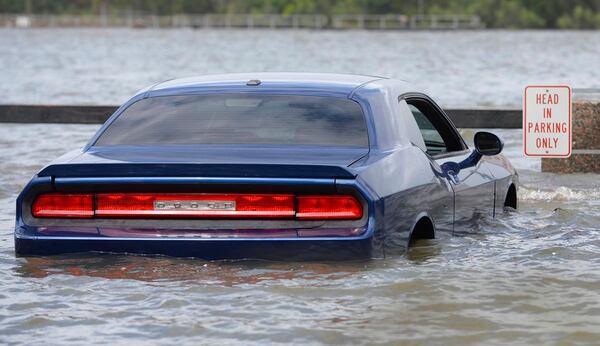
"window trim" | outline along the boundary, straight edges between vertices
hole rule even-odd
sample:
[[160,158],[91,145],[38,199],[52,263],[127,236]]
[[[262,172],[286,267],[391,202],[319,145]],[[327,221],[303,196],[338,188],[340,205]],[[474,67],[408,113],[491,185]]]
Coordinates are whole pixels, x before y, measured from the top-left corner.
[[[113,124],[129,109],[140,102],[153,99],[173,97],[196,96],[223,95],[245,95],[288,96],[315,97],[324,99],[331,98],[350,101],[357,105],[362,117],[362,122],[364,126],[366,137],[366,146],[349,146],[347,147],[366,149],[370,152],[372,143],[371,134],[372,131],[368,119],[370,116],[362,103],[357,100],[345,96],[335,95],[326,95],[318,93],[308,92],[301,92],[287,91],[283,92],[261,91],[246,91],[228,90],[226,91],[206,91],[149,96],[146,92],[144,96],[136,99],[137,96],[126,102],[117,109],[106,121],[82,149],[85,152],[98,145],[100,139]],[[319,144],[319,146],[328,146]]]
[[460,151],[454,151],[442,153],[434,155],[426,154],[432,158],[433,159],[441,159],[453,157],[462,156],[470,153],[470,149],[464,149]]
[[448,127],[451,133],[463,149],[450,151],[434,155],[426,154],[435,159],[444,158],[463,155],[469,152],[469,148],[452,121],[441,107],[427,95],[422,93],[411,92],[409,93],[404,93],[398,97],[398,102],[403,100],[408,103],[414,100],[427,103],[434,111]]

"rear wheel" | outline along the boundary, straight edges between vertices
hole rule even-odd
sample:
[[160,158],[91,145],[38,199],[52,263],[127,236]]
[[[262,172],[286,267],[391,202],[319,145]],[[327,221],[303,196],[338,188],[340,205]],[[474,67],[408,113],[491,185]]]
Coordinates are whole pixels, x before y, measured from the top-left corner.
[[410,237],[409,242],[409,247],[413,247],[418,240],[425,239],[435,239],[434,227],[432,221],[427,217],[423,217],[418,221],[413,230]]
[[517,194],[515,185],[511,184],[508,190],[504,204],[504,207],[507,208],[517,209]]

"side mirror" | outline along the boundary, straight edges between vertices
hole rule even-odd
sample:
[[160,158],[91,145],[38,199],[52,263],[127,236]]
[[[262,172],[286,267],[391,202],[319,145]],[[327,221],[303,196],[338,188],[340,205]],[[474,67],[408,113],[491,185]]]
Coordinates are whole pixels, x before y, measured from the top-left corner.
[[477,152],[482,155],[491,156],[499,154],[502,150],[504,145],[502,141],[497,136],[492,133],[488,132],[477,132],[474,137],[474,145]]
[[482,156],[491,156],[499,154],[502,150],[504,145],[502,141],[494,134],[487,132],[477,132],[474,137],[475,150],[466,158],[462,161],[457,163],[449,161],[444,163],[441,167],[444,175],[456,184],[459,182],[458,173],[465,168],[475,166],[481,160]]

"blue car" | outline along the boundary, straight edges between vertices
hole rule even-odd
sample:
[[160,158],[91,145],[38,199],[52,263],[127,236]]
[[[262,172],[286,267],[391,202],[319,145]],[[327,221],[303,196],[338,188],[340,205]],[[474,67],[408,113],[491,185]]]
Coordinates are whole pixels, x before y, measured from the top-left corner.
[[430,239],[468,227],[481,216],[494,217],[508,207],[517,208],[518,174],[502,154],[503,142],[490,132],[475,133],[474,148],[469,148],[446,114],[430,97],[403,81],[371,76],[290,73],[217,75],[167,81],[142,90],[114,113],[84,148],[70,152],[50,163],[34,176],[16,200],[15,254],[22,256],[98,251],[222,259],[338,260],[381,257],[403,252],[418,239]]

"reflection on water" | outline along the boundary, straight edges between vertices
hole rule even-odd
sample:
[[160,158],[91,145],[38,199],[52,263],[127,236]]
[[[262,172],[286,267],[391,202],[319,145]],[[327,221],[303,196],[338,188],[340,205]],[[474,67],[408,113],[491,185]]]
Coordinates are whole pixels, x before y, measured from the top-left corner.
[[272,262],[264,261],[205,261],[197,259],[181,259],[151,256],[138,256],[116,255],[98,253],[43,257],[34,257],[26,258],[15,268],[16,274],[24,277],[43,278],[53,275],[87,276],[108,279],[122,279],[152,282],[167,281],[192,281],[196,284],[216,284],[226,286],[233,286],[245,284],[256,284],[263,281],[294,280],[298,279],[313,280],[326,277],[331,280],[342,280],[349,275],[365,269],[365,264],[371,261],[335,263],[313,263],[309,262],[297,263]]
[[439,239],[419,239],[414,242],[411,248],[407,251],[406,256],[409,261],[415,264],[423,263],[428,261],[441,254],[442,249]]
[[520,211],[506,212],[497,219],[481,218],[475,228],[457,229],[454,235],[446,234],[434,240],[422,240],[405,254],[381,260],[334,263],[295,263],[256,261],[212,261],[104,254],[85,254],[49,257],[15,258],[13,252],[14,198],[32,173],[53,158],[86,141],[98,127],[87,125],[2,125],[0,131],[0,254],[0,342],[5,343],[29,343],[33,340],[47,340],[54,344],[102,344],[112,343],[227,344],[372,344],[376,343],[455,344],[596,344],[600,338],[600,194],[597,175],[560,175],[539,173],[539,160],[527,160],[520,156],[520,131],[497,131],[505,140],[507,154],[520,171]]

